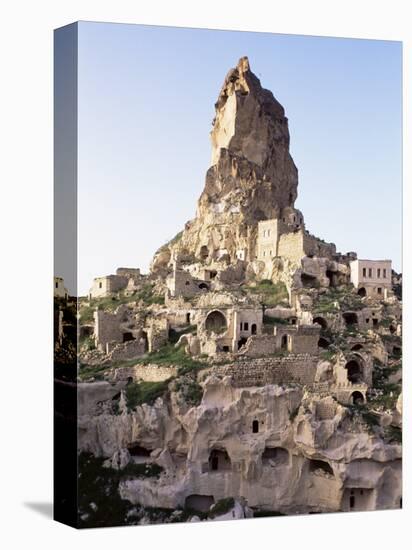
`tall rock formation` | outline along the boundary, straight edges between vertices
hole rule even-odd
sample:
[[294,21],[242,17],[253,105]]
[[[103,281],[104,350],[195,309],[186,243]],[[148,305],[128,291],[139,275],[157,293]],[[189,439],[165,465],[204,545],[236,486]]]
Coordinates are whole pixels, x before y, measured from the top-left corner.
[[298,173],[289,151],[289,137],[288,122],[283,108],[270,91],[262,88],[259,80],[250,69],[248,57],[242,57],[236,67],[230,70],[225,79],[215,106],[216,114],[211,132],[212,152],[212,165],[207,172],[205,187],[198,201],[196,218],[187,223],[181,236],[155,257],[152,268],[156,270],[170,258],[170,253],[189,254],[208,264],[223,259],[233,261],[237,258],[251,261],[255,259],[257,223],[262,220],[281,217],[283,209],[293,207],[297,195]]

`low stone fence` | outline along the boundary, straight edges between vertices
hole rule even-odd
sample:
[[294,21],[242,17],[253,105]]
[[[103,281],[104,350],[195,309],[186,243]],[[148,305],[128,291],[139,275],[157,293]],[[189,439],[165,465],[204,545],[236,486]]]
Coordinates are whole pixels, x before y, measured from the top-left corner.
[[138,364],[130,367],[121,367],[113,370],[112,380],[116,382],[121,381],[127,381],[130,377],[135,381],[158,382],[168,380],[177,374],[177,367],[173,366],[165,366],[153,364],[143,365]]
[[[313,384],[315,377],[318,358],[307,354],[290,354],[284,357],[241,358],[232,364],[220,366],[215,366],[206,372],[220,376],[232,376],[234,385],[240,387],[263,386],[269,384],[284,384],[297,383],[306,385]],[[203,371],[202,376],[206,376]]]

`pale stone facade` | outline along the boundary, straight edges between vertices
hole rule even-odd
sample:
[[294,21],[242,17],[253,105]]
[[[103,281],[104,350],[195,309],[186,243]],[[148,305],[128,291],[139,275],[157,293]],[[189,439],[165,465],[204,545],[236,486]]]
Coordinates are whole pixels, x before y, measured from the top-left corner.
[[245,345],[249,337],[255,335],[260,335],[262,330],[263,313],[261,308],[252,306],[240,306],[222,304],[215,308],[202,309],[195,312],[194,318],[198,328],[198,335],[200,340],[201,352],[209,355],[213,355],[219,352],[231,352],[235,353]]
[[68,291],[64,284],[64,282],[63,278],[54,276],[54,295],[55,297],[67,299],[69,295],[68,296]]
[[110,275],[94,278],[92,286],[89,292],[89,298],[100,298],[109,296],[114,293],[127,289],[132,291],[134,286],[141,276],[139,268],[118,268],[115,275]]
[[386,299],[392,287],[392,264],[391,260],[363,260],[359,259],[350,262],[351,274],[351,281],[357,290],[359,295],[368,296],[372,296],[376,298]]

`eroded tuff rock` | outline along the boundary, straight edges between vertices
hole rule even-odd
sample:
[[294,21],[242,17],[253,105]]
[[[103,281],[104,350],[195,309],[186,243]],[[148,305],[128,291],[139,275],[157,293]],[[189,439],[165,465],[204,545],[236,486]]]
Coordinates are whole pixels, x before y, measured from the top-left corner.
[[235,68],[231,69],[227,75],[215,106],[216,113],[211,134],[212,150],[212,164],[206,175],[205,187],[199,199],[195,219],[187,223],[180,239],[156,253],[151,269],[158,271],[169,262],[172,250],[180,254],[188,252],[209,263],[224,258],[235,259],[238,251],[244,251],[245,257],[254,258],[257,223],[264,219],[278,218],[284,208],[293,206],[297,196],[298,173],[289,151],[289,137],[288,122],[283,108],[270,91],[262,88],[259,79],[252,73],[247,57],[242,57]]
[[112,459],[108,462],[118,468],[129,463],[129,453],[118,449],[142,448],[149,451],[145,460],[159,464],[164,470],[159,479],[147,478],[124,479],[119,488],[122,498],[143,506],[176,508],[185,505],[191,496],[208,495],[216,501],[230,495],[236,498],[245,498],[249,506],[286,513],[314,511],[334,511],[348,509],[350,491],[361,491],[369,499],[360,509],[390,508],[397,507],[401,492],[401,446],[394,444],[387,444],[350,420],[347,409],[331,398],[305,393],[301,388],[270,385],[262,387],[234,388],[229,376],[221,380],[212,374],[204,383],[203,398],[199,406],[191,407],[181,403],[174,391],[168,401],[159,398],[153,406],[145,404],[117,416],[105,414],[94,415],[86,414],[79,418],[79,449]]

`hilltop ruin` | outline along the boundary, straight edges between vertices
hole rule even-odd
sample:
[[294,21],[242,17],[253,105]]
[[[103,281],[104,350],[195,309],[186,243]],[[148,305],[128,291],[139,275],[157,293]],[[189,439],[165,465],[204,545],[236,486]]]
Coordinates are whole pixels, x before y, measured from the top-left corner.
[[[298,171],[289,152],[289,130],[285,110],[252,72],[246,56],[227,74],[217,100],[211,134],[212,160],[194,219],[186,223],[182,231],[155,253],[147,276],[135,268],[120,268],[116,274],[95,279],[88,296],[79,300],[77,341],[79,356],[79,448],[88,465],[94,460],[119,480],[113,498],[128,509],[123,522],[142,523],[286,514],[399,508],[402,502],[401,461],[402,304],[400,298],[401,277],[392,272],[391,260],[358,259],[355,252],[337,253],[335,245],[314,236],[306,229],[303,213],[294,207],[298,190]],[[88,508],[85,500],[79,513],[84,526],[98,524],[98,511]],[[57,285],[60,323],[64,320],[62,281]],[[64,333],[62,324],[55,346],[60,347]]]

